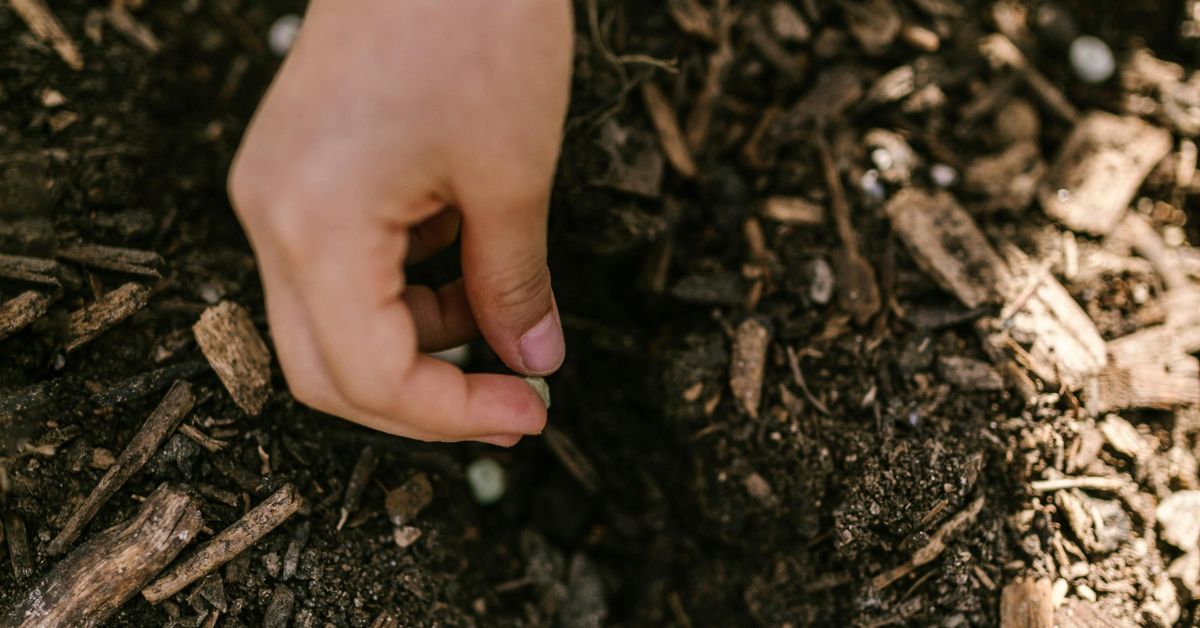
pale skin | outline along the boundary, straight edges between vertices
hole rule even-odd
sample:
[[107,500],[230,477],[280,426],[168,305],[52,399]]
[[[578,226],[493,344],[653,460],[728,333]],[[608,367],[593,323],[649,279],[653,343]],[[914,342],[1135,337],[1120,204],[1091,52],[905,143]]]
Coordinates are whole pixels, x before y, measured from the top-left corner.
[[[257,256],[276,353],[293,395],[308,406],[389,433],[427,441],[476,440],[506,447],[543,429],[547,416],[541,399],[515,375],[468,374],[427,354],[482,336],[509,368],[520,374],[547,375],[560,367],[566,350],[546,262],[546,223],[550,189],[569,95],[573,30],[570,2],[562,0],[312,0],[296,42],[255,114],[230,171],[229,194]],[[406,284],[404,268],[452,244],[459,236],[463,279],[448,285],[431,287]]]

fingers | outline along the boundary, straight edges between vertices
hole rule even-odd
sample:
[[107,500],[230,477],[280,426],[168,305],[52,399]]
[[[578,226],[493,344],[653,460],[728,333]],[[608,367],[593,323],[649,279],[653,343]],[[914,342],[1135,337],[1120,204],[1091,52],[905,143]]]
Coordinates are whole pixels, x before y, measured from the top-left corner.
[[405,288],[403,299],[411,312],[417,332],[419,347],[421,352],[433,352],[440,351],[464,344],[475,338],[478,332],[465,292],[462,281],[460,280],[433,290],[427,286],[410,285]]
[[416,301],[425,326],[439,327],[448,334],[441,339],[448,340],[466,308],[452,304],[464,301],[453,286],[444,290],[446,305],[432,292],[406,290],[407,301],[400,296],[403,283],[399,263],[405,249],[403,232],[379,229],[347,230],[333,234],[298,268],[291,269],[318,357],[317,374],[307,377],[323,381],[329,396],[298,397],[320,410],[332,412],[382,431],[428,440],[485,439],[504,446],[513,443],[515,435],[540,433],[547,417],[539,397],[518,377],[495,375],[465,375],[455,366],[418,353],[417,318],[407,304]]
[[406,264],[414,264],[426,260],[452,244],[458,235],[460,220],[460,215],[455,209],[447,208],[437,213],[414,227],[410,231],[409,247],[405,261]]
[[462,262],[466,293],[478,327],[492,348],[511,369],[531,375],[546,375],[558,369],[565,356],[565,344],[546,262],[546,225],[548,201],[548,190],[526,195],[518,195],[518,200],[509,201],[498,195],[489,198],[483,195],[464,198],[462,233]]

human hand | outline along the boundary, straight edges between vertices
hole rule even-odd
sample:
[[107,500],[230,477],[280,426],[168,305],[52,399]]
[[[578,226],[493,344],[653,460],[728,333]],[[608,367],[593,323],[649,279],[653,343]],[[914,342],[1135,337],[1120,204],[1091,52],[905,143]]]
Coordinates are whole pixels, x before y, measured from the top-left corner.
[[[476,440],[506,446],[543,429],[547,413],[538,395],[517,376],[465,373],[425,354],[464,343],[480,332],[508,367],[525,374],[545,375],[558,369],[566,351],[546,263],[546,213],[569,92],[573,28],[568,0],[313,0],[294,46],[256,112],[230,171],[229,194],[257,256],[277,355],[294,396],[306,405],[387,432],[422,440]],[[436,289],[406,284],[403,264],[420,261],[452,243],[461,225],[462,280]]]

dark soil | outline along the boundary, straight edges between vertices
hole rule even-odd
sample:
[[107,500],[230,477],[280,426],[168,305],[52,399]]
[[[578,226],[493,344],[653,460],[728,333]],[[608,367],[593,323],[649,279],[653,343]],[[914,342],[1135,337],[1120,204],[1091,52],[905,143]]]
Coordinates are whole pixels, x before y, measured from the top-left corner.
[[[81,539],[128,518],[160,482],[179,483],[202,495],[206,527],[218,532],[285,482],[299,486],[309,505],[204,585],[223,587],[224,605],[193,587],[156,607],[135,596],[109,623],[116,626],[185,625],[262,625],[271,601],[285,587],[295,595],[294,626],[369,626],[390,614],[397,625],[679,625],[997,625],[1002,589],[1020,575],[1065,583],[1064,608],[1085,604],[1122,623],[1195,625],[1191,588],[1164,571],[1182,553],[1157,539],[1153,506],[1173,491],[1197,487],[1198,410],[1124,412],[1147,446],[1139,458],[1114,448],[1071,392],[1047,388],[1029,405],[1008,391],[965,390],[946,381],[939,357],[986,358],[969,312],[920,271],[890,231],[882,201],[907,184],[931,188],[931,165],[967,166],[1005,146],[1001,112],[966,119],[963,108],[1003,78],[979,53],[978,39],[998,29],[991,3],[895,0],[902,21],[938,34],[939,51],[925,53],[898,37],[874,57],[847,31],[849,19],[893,2],[794,2],[812,32],[808,42],[777,37],[768,4],[742,3],[709,134],[695,150],[699,176],[689,180],[665,163],[637,84],[653,79],[685,123],[717,46],[682,31],[660,3],[600,2],[595,34],[580,3],[574,97],[552,214],[551,265],[570,348],[567,363],[551,381],[551,426],[579,452],[572,455],[535,437],[508,451],[476,445],[428,445],[380,435],[306,409],[291,398],[276,367],[275,392],[261,417],[246,417],[204,363],[189,329],[207,305],[226,298],[249,308],[267,339],[255,262],[224,195],[224,175],[250,114],[280,60],[266,49],[266,34],[277,16],[303,11],[301,1],[189,0],[136,7],[132,13],[162,41],[154,54],[104,23],[99,40],[85,36],[101,8],[57,2],[54,11],[81,47],[87,66],[74,73],[6,7],[0,12],[0,252],[50,258],[61,245],[83,241],[157,251],[167,260],[160,280],[147,308],[72,354],[63,351],[67,314],[132,277],[68,264],[48,314],[0,344],[0,408],[3,509],[24,522],[34,569],[0,577],[0,607],[9,608],[58,560],[45,550],[80,498],[96,485],[105,451],[119,455],[171,381],[115,404],[104,396],[136,375],[175,364],[204,394],[189,422],[231,443],[213,454],[179,433],[102,509]],[[1107,40],[1121,61],[1139,47],[1191,69],[1200,47],[1183,33],[1186,2],[1015,2],[1003,5],[1025,16],[1023,50],[1078,108],[1126,112],[1133,93],[1117,77],[1097,87],[1075,79],[1064,48],[1073,31]],[[830,139],[863,251],[878,277],[885,308],[859,326],[833,301],[813,297],[818,267],[837,262],[841,245],[832,223],[798,227],[759,217],[764,198],[787,194],[827,206],[829,195],[812,139],[817,131]],[[924,108],[858,101],[815,132],[811,124],[770,126],[761,142],[754,136],[767,110],[791,108],[833,67],[846,67],[868,91],[883,72],[912,63],[918,87],[936,85],[945,99]],[[1154,323],[1163,282],[1148,265],[1135,263],[1086,283],[1063,282],[1109,340]],[[771,333],[761,407],[752,417],[729,390],[732,337],[749,316]],[[989,234],[1033,246],[1053,227],[1034,201],[996,210],[987,192],[950,187]],[[1158,227],[1181,226],[1197,242],[1197,188],[1178,186],[1166,165],[1150,175],[1134,204]],[[432,480],[433,502],[412,523],[423,535],[406,550],[396,545],[384,494],[420,472]],[[910,177],[863,186],[880,172],[863,137],[875,127],[898,132],[915,150]],[[881,588],[871,581],[909,560],[942,526],[982,497],[984,506],[933,560]],[[463,469],[481,456],[494,458],[507,470],[508,494],[492,507],[473,501]],[[336,531],[343,493],[360,453],[369,444],[382,456],[357,513]],[[1070,128],[1019,82],[1010,95],[1036,106],[1036,143],[1050,162]],[[1036,493],[1028,483],[1065,474],[1124,478],[1126,490]],[[1072,529],[1066,499],[1076,499],[1105,521],[1100,539]],[[603,48],[675,62],[678,73],[605,55]],[[756,41],[749,15],[758,15],[783,57]],[[455,274],[448,254],[420,271],[435,279]],[[473,368],[500,369],[498,361],[476,342]],[[4,279],[0,300],[32,287]],[[301,549],[294,575],[282,568],[290,547]]]

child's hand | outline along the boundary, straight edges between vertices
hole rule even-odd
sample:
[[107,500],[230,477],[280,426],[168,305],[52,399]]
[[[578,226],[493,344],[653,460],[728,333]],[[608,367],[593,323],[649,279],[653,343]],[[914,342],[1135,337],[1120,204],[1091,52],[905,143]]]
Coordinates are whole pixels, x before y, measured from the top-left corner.
[[[229,178],[231,196],[258,257],[277,354],[293,394],[307,405],[383,431],[424,440],[479,440],[507,446],[542,430],[547,417],[541,399],[516,376],[472,375],[422,353],[461,345],[479,332],[512,370],[545,375],[560,367],[565,348],[546,263],[546,213],[569,92],[573,28],[568,0],[312,0],[299,37],[249,127]],[[425,258],[452,242],[461,221],[462,281],[435,289],[406,285],[403,264]]]

